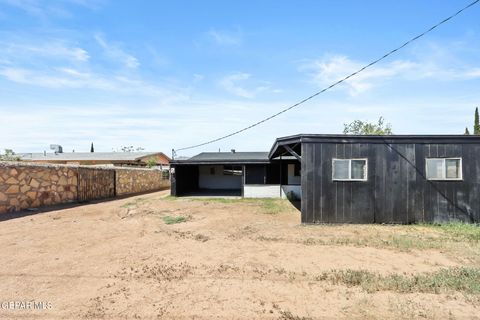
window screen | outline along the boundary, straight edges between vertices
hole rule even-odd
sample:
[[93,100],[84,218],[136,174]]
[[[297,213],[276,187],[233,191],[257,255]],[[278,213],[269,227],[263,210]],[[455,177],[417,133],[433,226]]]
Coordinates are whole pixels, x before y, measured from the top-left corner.
[[427,179],[432,180],[462,180],[462,163],[461,158],[426,158],[426,173]]
[[367,159],[333,159],[333,169],[332,167],[333,172],[332,174],[333,180],[360,180],[362,181],[367,180]]

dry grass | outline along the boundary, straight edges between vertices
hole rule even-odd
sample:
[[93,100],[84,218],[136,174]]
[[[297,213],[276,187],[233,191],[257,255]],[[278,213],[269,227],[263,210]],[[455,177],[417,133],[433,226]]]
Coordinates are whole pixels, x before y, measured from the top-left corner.
[[365,270],[353,270],[349,269],[343,270],[334,270],[329,272],[325,272],[315,278],[319,281],[328,281],[336,285],[357,286],[370,293],[378,291],[392,291],[402,293],[431,293],[438,294],[444,292],[450,292],[454,291],[476,295],[480,295],[480,268],[455,267],[457,268],[445,268],[435,272],[418,274],[411,276],[407,276],[400,274],[390,274],[386,276]]
[[305,319],[390,319],[407,318],[438,319],[478,317],[480,301],[480,235],[478,226],[459,224],[435,225],[301,225],[299,213],[288,201],[265,199],[197,199],[164,197],[164,192],[29,216],[2,222],[1,241],[3,262],[0,266],[0,302],[15,299],[40,299],[53,302],[54,309],[35,312],[0,310],[0,318],[87,319],[223,318],[300,320]]

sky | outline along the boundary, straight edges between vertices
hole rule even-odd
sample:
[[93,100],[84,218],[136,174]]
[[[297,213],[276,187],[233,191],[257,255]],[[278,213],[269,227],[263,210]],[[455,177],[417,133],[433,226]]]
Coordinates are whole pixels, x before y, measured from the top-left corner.
[[[61,144],[65,151],[88,152],[93,141],[96,151],[120,151],[123,146],[141,147],[148,151],[163,151],[170,156],[171,150],[202,143],[245,127],[299,101],[358,69],[465,6],[472,1],[415,1],[355,1],[283,0],[202,1],[52,0],[0,0],[0,150],[8,148],[18,153],[49,151],[50,144]],[[356,120],[375,121],[382,115],[396,134],[462,134],[467,126],[472,130],[474,110],[480,102],[480,3],[453,20],[351,80],[260,126],[231,138],[199,148],[182,151],[178,155],[187,156],[206,151],[268,151],[277,137],[303,133],[342,133],[344,124]]]

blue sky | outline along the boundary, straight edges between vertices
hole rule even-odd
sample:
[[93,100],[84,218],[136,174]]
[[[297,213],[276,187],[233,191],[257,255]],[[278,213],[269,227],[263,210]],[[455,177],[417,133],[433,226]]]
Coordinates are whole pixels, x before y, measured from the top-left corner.
[[[63,145],[65,151],[88,151],[92,141],[98,151],[113,151],[131,145],[151,151],[165,151],[199,143],[241,128],[296,102],[348,74],[466,5],[468,1],[242,1],[134,1],[82,0],[49,1],[35,0],[0,0],[0,149],[11,148],[18,152],[41,152],[54,143]],[[198,152],[236,149],[240,151],[268,150],[276,137],[300,133],[342,133],[344,123],[358,119],[374,121],[382,115],[391,123],[395,134],[462,134],[466,125],[472,126],[474,108],[480,104],[480,5],[476,5],[462,15],[356,78],[261,126],[227,140],[181,153],[189,156]]]

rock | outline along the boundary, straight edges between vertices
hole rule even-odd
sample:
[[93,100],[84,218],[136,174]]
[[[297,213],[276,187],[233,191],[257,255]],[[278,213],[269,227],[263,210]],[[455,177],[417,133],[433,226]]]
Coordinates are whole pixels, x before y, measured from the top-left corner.
[[10,205],[13,206],[17,207],[21,204],[20,203],[16,198],[14,198],[10,200]]
[[7,200],[8,198],[6,194],[2,192],[0,192],[0,202],[8,201]]
[[10,175],[13,176],[17,176],[18,172],[15,168],[12,168],[10,171]]
[[7,194],[14,194],[19,193],[20,189],[19,191],[19,186],[17,185],[12,185],[4,192]]
[[31,179],[30,184],[29,182],[30,186],[32,186],[33,188],[37,188],[41,185],[40,184],[36,179]]
[[12,177],[8,178],[5,182],[7,184],[18,184],[18,180],[16,178]]
[[33,191],[29,191],[31,192],[27,192],[28,199],[29,197],[31,200],[35,200],[36,198],[37,192]]
[[5,206],[0,206],[0,213],[4,213],[7,212],[7,207]]
[[31,187],[27,185],[24,185],[20,187],[20,191],[23,193],[25,193],[31,189]]
[[17,179],[18,181],[22,181],[26,176],[27,175],[23,172],[22,172],[18,175]]
[[68,184],[68,181],[66,177],[65,176],[61,176],[58,182],[58,184],[62,185],[64,186]]

